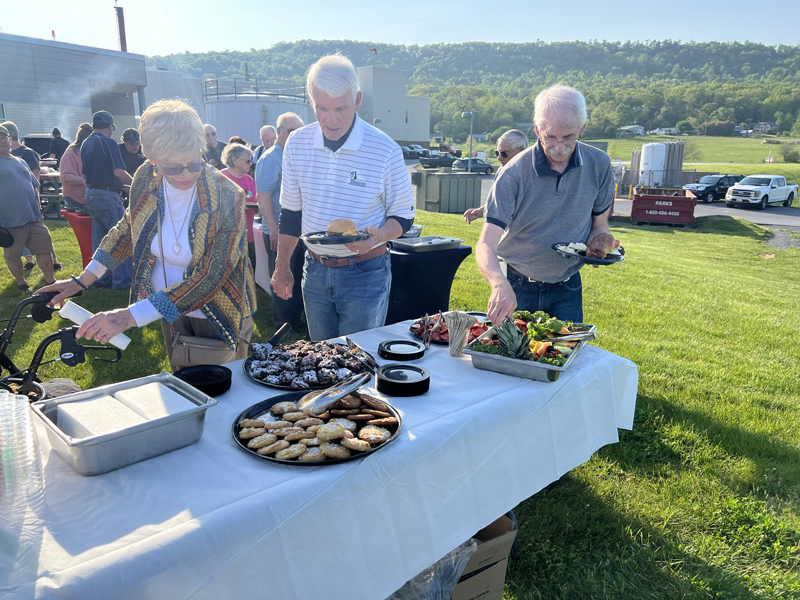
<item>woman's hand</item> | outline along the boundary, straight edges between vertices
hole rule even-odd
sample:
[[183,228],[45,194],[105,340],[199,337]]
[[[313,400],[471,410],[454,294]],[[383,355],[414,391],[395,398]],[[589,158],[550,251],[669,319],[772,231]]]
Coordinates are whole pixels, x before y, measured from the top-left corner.
[[136,322],[130,310],[127,308],[98,313],[81,325],[76,334],[77,338],[83,338],[105,344],[116,335],[123,332],[132,327],[136,326]]
[[59,280],[49,285],[47,285],[35,291],[34,294],[41,294],[53,292],[60,292],[49,303],[49,307],[61,306],[66,299],[75,295],[81,292],[83,288],[77,283],[71,279]]

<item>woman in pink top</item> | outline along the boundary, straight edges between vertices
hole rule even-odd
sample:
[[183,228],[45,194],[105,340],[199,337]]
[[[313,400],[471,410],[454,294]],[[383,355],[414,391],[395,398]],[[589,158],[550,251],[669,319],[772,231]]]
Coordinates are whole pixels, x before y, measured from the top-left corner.
[[[245,205],[256,204],[256,189],[254,180],[248,173],[252,163],[253,151],[244,145],[236,143],[228,143],[223,151],[221,159],[224,164],[229,166],[221,172],[245,191]],[[246,210],[247,228],[247,237],[248,243],[253,243],[253,220],[258,208],[248,206]]]
[[84,206],[86,189],[85,180],[82,170],[82,164],[80,152],[81,143],[92,134],[92,124],[83,122],[79,127],[75,142],[68,146],[61,159],[60,166],[60,175],[62,186],[62,192],[68,209],[77,209]]

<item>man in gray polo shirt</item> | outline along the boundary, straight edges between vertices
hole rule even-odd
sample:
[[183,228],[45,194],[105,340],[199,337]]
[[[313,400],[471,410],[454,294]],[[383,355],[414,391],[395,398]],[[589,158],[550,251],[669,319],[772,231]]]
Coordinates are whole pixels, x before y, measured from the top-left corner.
[[[601,151],[578,142],[587,121],[584,97],[575,89],[565,86],[555,86],[540,92],[535,101],[535,127],[538,139],[536,144],[518,155],[501,170],[489,195],[486,207],[486,220],[476,251],[479,268],[492,289],[487,310],[490,319],[497,325],[518,309],[532,311],[542,310],[562,320],[583,321],[581,277],[579,272],[582,263],[562,257],[551,246],[557,243],[584,242],[587,246],[586,256],[602,258],[619,244],[609,232],[608,220],[614,189],[613,174],[608,156]],[[501,267],[500,258],[508,269],[506,274]]]

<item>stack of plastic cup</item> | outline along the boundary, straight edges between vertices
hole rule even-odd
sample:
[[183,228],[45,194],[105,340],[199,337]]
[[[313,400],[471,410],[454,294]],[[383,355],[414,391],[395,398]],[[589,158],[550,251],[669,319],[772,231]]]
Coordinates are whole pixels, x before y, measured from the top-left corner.
[[0,519],[13,523],[22,519],[29,508],[37,512],[44,507],[44,482],[41,455],[38,443],[31,419],[31,411],[28,397],[13,394],[0,390]]

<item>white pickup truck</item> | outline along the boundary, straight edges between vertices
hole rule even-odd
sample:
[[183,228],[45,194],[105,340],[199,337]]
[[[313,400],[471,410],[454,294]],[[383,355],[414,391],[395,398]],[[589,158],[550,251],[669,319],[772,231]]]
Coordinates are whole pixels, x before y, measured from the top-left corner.
[[749,205],[756,204],[761,210],[766,209],[769,204],[781,203],[787,207],[791,206],[794,198],[798,192],[798,184],[788,184],[783,176],[758,174],[748,176],[729,188],[726,194],[726,206],[731,207],[738,205]]

